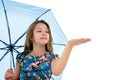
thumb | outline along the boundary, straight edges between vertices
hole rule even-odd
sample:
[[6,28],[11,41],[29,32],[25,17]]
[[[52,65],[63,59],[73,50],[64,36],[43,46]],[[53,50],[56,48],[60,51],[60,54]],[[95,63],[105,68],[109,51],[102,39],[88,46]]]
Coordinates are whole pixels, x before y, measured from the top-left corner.
[[8,69],[13,72],[13,68]]
[[13,70],[13,68],[10,68],[10,70]]

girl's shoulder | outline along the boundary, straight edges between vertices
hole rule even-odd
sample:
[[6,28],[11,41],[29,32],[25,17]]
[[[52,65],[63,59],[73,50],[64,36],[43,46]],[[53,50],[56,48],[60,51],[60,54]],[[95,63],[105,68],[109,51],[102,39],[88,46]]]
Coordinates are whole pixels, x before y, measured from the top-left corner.
[[18,56],[15,58],[24,58],[30,53],[27,51],[23,52],[20,53],[16,55]]
[[17,53],[16,59],[18,63],[20,63],[24,60],[23,59],[27,57],[28,54],[29,56],[29,52],[26,51],[18,54]]
[[52,52],[51,51],[51,55],[53,59],[59,58],[59,55]]

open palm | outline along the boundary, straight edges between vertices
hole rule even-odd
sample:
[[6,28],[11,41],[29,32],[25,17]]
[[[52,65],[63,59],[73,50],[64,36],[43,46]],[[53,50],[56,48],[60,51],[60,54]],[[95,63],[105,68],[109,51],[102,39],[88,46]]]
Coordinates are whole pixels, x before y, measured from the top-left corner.
[[72,46],[79,45],[85,43],[89,41],[91,41],[91,39],[89,38],[84,39],[86,38],[81,38],[79,39],[73,39],[69,40],[69,42]]

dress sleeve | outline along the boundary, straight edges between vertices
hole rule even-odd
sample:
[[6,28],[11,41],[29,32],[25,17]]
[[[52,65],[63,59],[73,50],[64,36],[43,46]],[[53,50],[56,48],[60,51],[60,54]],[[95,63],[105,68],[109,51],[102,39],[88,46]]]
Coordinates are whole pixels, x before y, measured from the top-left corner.
[[19,53],[16,57],[16,61],[19,63],[21,63],[28,53],[29,52],[21,52],[23,53]]
[[16,61],[19,63],[23,62],[22,61],[22,53],[18,53],[20,54],[17,54]]
[[59,55],[57,54],[52,53],[52,59],[58,59],[59,57]]

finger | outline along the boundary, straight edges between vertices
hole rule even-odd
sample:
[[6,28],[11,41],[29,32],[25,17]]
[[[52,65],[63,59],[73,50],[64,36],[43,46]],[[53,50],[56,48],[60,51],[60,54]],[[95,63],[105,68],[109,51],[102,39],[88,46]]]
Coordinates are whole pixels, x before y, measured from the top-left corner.
[[89,39],[82,39],[81,42],[83,43],[85,43],[91,40]]
[[12,74],[15,73],[11,70],[9,70],[5,73],[8,74]]
[[8,70],[8,71],[12,71],[13,73],[13,69],[11,68],[9,69]]
[[91,41],[91,39],[89,38],[85,39],[88,41]]
[[14,77],[14,74],[9,74],[11,73],[7,74],[6,73],[5,78],[10,78]]
[[83,42],[91,41],[91,39],[87,38],[88,39],[83,39]]
[[13,70],[11,67],[10,70]]
[[7,72],[12,72],[12,70],[8,69]]

